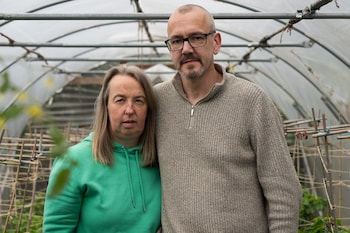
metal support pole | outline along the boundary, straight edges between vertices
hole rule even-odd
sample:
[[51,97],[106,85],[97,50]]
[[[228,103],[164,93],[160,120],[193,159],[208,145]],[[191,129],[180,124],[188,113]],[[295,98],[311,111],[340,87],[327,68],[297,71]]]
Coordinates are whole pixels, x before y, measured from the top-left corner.
[[[12,14],[0,13],[0,20],[168,20],[169,14],[144,13],[106,14],[45,14],[23,13]],[[300,10],[295,13],[289,13],[287,12],[283,13],[261,12],[233,13],[212,13],[214,19],[339,19],[341,18],[346,19],[350,19],[350,12],[334,12],[322,13],[304,14],[300,14]]]
[[[68,58],[50,57],[40,58],[32,57],[28,57],[24,60],[28,62],[47,61],[69,62],[124,62],[153,63],[157,63],[172,62],[170,58],[145,58],[147,57],[139,58],[127,58],[129,57],[121,58],[110,58],[112,59],[106,58]],[[246,62],[275,62],[279,59],[275,58],[271,58],[267,59],[250,59]],[[227,61],[236,62],[241,61],[241,59],[228,58],[226,59],[215,59],[216,62],[229,62]]]
[[[0,42],[0,47],[47,47],[70,48],[115,48],[119,47],[128,48],[143,48],[147,47],[151,48],[160,47],[166,47],[165,43],[147,43],[149,42],[144,43],[140,42],[136,43],[116,43],[108,44],[104,43],[98,44],[75,44],[53,43],[43,43],[21,42],[11,42],[13,43]],[[308,41],[306,41],[299,43],[288,43],[282,44],[284,43],[264,44],[260,45],[258,42],[248,43],[222,44],[221,47],[248,47],[246,48],[255,47],[297,47],[308,48],[312,47],[313,43]]]

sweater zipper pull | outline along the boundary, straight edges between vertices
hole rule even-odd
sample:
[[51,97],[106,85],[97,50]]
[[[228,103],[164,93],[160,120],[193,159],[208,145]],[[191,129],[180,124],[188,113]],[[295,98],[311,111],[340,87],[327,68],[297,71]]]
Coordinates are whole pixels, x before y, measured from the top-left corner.
[[193,121],[192,123],[193,119],[194,111],[194,106],[191,107],[190,116],[189,129],[192,129],[192,127]]

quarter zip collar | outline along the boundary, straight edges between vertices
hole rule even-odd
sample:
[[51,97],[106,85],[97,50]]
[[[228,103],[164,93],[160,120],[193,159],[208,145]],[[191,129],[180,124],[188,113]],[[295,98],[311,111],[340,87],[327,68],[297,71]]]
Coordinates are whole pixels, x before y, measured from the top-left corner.
[[[224,84],[227,77],[223,71],[222,67],[220,65],[216,64],[215,63],[215,68],[219,73],[223,75],[223,80],[219,83],[215,83],[215,84],[209,93],[196,103],[193,107],[201,103],[210,99],[214,96],[221,91],[222,88],[225,88]],[[175,89],[181,97],[182,97],[187,100],[186,101],[190,102],[187,97],[185,92],[184,91],[182,81],[179,72],[177,72],[172,81],[172,83]]]

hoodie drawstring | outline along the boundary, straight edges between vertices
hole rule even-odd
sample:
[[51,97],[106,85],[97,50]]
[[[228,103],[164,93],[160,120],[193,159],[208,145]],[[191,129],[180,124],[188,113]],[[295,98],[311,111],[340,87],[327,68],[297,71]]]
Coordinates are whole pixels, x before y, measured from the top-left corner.
[[127,173],[128,177],[129,184],[129,188],[131,199],[132,205],[134,209],[136,206],[134,194],[132,186],[132,178],[130,172],[130,163],[128,154],[124,148],[124,151],[126,158]]
[[142,203],[143,209],[145,213],[146,211],[146,207],[145,202],[144,191],[142,179],[141,172],[140,173],[139,157],[138,151],[137,150],[136,157],[136,162],[138,169],[137,169],[139,181],[140,190]]
[[[136,150],[135,157],[136,164],[137,168],[136,170],[137,170],[139,185],[140,192],[141,196],[142,206],[145,213],[146,211],[145,199],[144,192],[143,183],[140,168],[139,161],[139,157],[138,150]],[[128,153],[126,149],[124,147],[124,154],[125,152],[128,179],[129,183],[129,187],[131,199],[132,204],[133,208],[136,208],[136,204],[134,192],[133,190],[132,179],[130,168],[130,162]]]

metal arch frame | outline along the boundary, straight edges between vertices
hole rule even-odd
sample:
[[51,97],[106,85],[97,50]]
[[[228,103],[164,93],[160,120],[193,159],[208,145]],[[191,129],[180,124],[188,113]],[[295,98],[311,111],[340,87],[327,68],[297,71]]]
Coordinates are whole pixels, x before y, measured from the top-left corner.
[[[260,73],[267,78],[279,88],[290,98],[294,101],[294,104],[292,106],[301,116],[305,118],[309,118],[311,117],[299,102],[290,92],[279,83],[276,81],[269,75],[265,72],[264,72],[260,69],[250,64],[248,65],[254,68],[254,70],[255,70]],[[235,76],[240,77],[241,77],[247,80],[250,80],[243,74],[238,74]],[[284,115],[286,115],[285,113]]]
[[[25,61],[31,62],[44,61],[53,61],[74,62],[104,62],[102,61],[111,62],[125,62],[142,63],[146,62],[155,64],[160,62],[164,63],[169,62],[167,63],[171,63],[171,59],[169,58],[137,58],[133,57],[111,58],[79,58],[75,56],[71,58],[56,57],[38,58],[28,57],[30,58],[25,58]],[[268,58],[266,59],[250,59],[249,62],[274,62],[275,58]],[[222,59],[215,59],[215,61],[220,62],[225,62],[229,61],[238,62],[242,59],[228,58],[224,58]],[[92,51],[96,49],[92,49],[88,50],[86,50],[83,52],[78,54],[81,55]]]
[[[133,20],[131,21],[124,21],[112,22],[101,24],[93,25],[89,27],[83,28],[63,34],[58,37],[54,38],[53,38],[48,42],[53,42],[54,41],[75,33],[83,31],[93,29],[91,28],[101,27],[101,25],[105,25],[104,26],[113,24],[126,23],[132,22],[132,23],[136,22]],[[19,94],[15,95],[14,97],[7,105],[4,109],[5,110],[15,103],[20,94],[26,91],[27,90],[47,74],[51,71],[45,71],[35,79],[31,82],[29,83],[20,90]],[[19,57],[1,70],[0,73],[4,72],[5,71],[22,59],[23,59],[26,54],[23,55]],[[62,62],[55,65],[54,68],[56,68],[63,64],[65,62]],[[98,48],[96,48],[87,51],[83,51],[83,53],[87,53]],[[41,47],[38,47],[34,49],[34,51],[40,48]],[[81,55],[82,54],[76,54],[74,57]]]
[[[331,111],[336,118],[338,118],[340,113],[334,103],[330,100],[328,95],[324,92],[309,78],[305,75],[298,69],[286,60],[283,58],[274,54],[274,56],[278,59],[282,61],[294,70],[301,76],[309,82],[321,95],[322,96],[326,98],[322,99],[320,99],[324,102],[325,102],[326,107]],[[229,32],[224,32],[241,39],[247,41],[246,39],[242,37],[235,34],[233,34]],[[342,122],[347,123],[349,123],[348,122],[342,113],[340,115]],[[271,54],[273,54],[274,53],[268,49],[270,48],[263,48],[265,51]],[[305,36],[308,38],[312,40],[314,40],[310,37]],[[327,105],[326,103],[327,100]]]
[[[125,20],[129,19],[138,20],[167,20],[171,14],[151,13],[133,13],[111,14],[34,14],[22,13],[12,14],[0,13],[0,20],[12,21],[15,20]],[[340,12],[315,13],[311,15],[307,14],[303,15],[298,15],[298,12],[294,13],[286,12],[279,13],[261,12],[256,11],[253,13],[212,13],[212,16],[216,19],[283,19],[293,19],[297,20],[304,19],[350,19],[350,12]]]
[[[79,30],[72,31],[68,33],[63,34],[60,36],[52,39],[48,41],[51,42],[70,35],[83,31],[98,27],[109,25],[132,22],[132,23],[136,22],[133,20],[131,21],[123,21],[113,22],[101,24],[92,25],[92,26],[84,28],[80,28]],[[29,89],[32,86],[47,74],[51,71],[46,71],[41,75],[40,75],[34,80],[30,83],[22,88],[19,93],[22,93]],[[12,62],[2,70],[1,69],[0,74],[15,64],[20,60],[23,59],[26,54],[23,55]],[[19,94],[12,99],[4,109],[5,110],[9,108],[10,106],[14,104],[19,96]],[[97,49],[99,48],[93,48],[95,49],[86,50],[79,54],[77,54],[72,57],[76,57],[81,55],[92,51]],[[61,62],[61,63],[56,64],[55,68],[56,68],[63,64],[65,62]],[[40,48],[41,47],[38,47],[34,49],[34,51]]]
[[[349,67],[350,67],[350,64],[349,64],[343,59],[334,52],[322,44],[313,39],[317,44],[329,52],[338,59],[344,64]],[[107,22],[106,24],[99,24],[91,26],[87,28],[82,29],[71,32],[71,34],[78,32],[81,30],[86,30],[99,26],[103,25],[107,25],[109,24]],[[126,14],[129,15],[127,16],[132,18],[132,15],[137,15],[139,16],[135,18],[138,18],[143,19],[143,18],[145,14],[135,13],[137,14]],[[308,38],[312,38],[303,32],[297,29],[293,29]],[[55,19],[56,17],[53,15],[48,15],[47,17]],[[251,8],[245,7],[243,8],[248,9],[255,12],[257,11]],[[60,37],[55,38],[57,39],[53,39],[56,40],[59,38],[61,38],[68,35],[69,34],[65,34]],[[236,5],[242,7],[244,6],[237,4],[229,2],[231,3],[229,4]],[[33,17],[33,15],[35,19],[35,15],[30,14],[29,18]],[[71,17],[76,18],[81,18],[79,17],[75,17],[78,15],[74,15]],[[284,24],[284,22],[277,20],[279,23]],[[224,19],[228,19],[229,18],[223,17]],[[127,21],[123,21],[124,23],[129,22]],[[229,13],[230,17],[232,17],[231,13],[230,15]],[[114,14],[112,18],[115,18]],[[220,19],[220,18],[218,15],[217,17]],[[129,21],[132,22],[136,22],[134,21]],[[114,24],[113,23],[109,23],[110,24]],[[227,4],[227,1],[223,1],[226,2]],[[119,15],[117,18],[120,17]],[[238,37],[237,35],[234,36]],[[161,19],[163,17],[162,15]],[[53,40],[49,40],[52,41],[54,41]],[[62,1],[65,2],[67,1]],[[85,15],[84,18],[86,17]],[[62,17],[57,17],[60,18]],[[99,18],[101,17],[96,17]]]
[[[349,123],[348,122],[344,116],[336,107],[334,103],[330,100],[329,96],[324,93],[321,89],[317,87],[314,83],[295,67],[284,59],[278,58],[282,60],[301,75],[318,90],[322,97],[321,98],[325,105],[333,115],[337,118],[338,118],[340,113],[341,120],[345,123]],[[292,28],[296,31],[310,40],[311,40],[325,50],[331,54],[337,59],[343,63],[343,64],[349,68],[350,68],[350,64],[346,60],[342,58],[329,48],[326,46],[322,44],[304,32],[296,28]],[[245,6],[245,5],[235,3],[225,0],[219,0],[217,1],[236,6],[255,12],[259,12],[259,11],[253,8]],[[313,4],[310,8],[316,7],[317,9],[324,5],[328,3],[332,1],[330,0],[319,0],[319,1]],[[276,21],[284,25],[286,23],[278,19],[273,19]],[[262,48],[265,49],[263,50],[270,52],[268,53],[273,53],[267,49]],[[242,37],[239,38],[243,39]]]
[[[339,56],[333,51],[327,47],[320,43],[318,41],[306,34],[302,31],[296,28],[293,28],[293,30],[308,38],[330,53],[343,63],[345,65],[349,68],[350,68],[350,63],[343,59]],[[236,6],[256,13],[259,12],[259,11],[253,8],[245,6],[246,5],[239,4],[225,0],[216,0],[227,4]],[[281,25],[285,25],[285,23],[286,22],[279,20],[283,18],[276,18],[272,19],[274,20],[281,24]],[[350,17],[350,12],[347,13]]]
[[[286,93],[288,97],[294,101],[293,107],[294,107],[301,116],[305,118],[309,118],[311,117],[295,97],[285,88],[280,84],[277,82],[269,75],[265,72],[249,63],[249,66],[253,67],[255,71],[260,73],[267,77],[268,79],[284,92]],[[57,73],[72,74],[93,75],[104,75],[106,71],[102,70],[96,70],[85,72],[75,71],[57,70]],[[235,72],[235,76],[240,77],[244,79],[249,80],[249,78],[246,78],[246,76],[244,72]],[[153,73],[159,74],[157,73],[174,74],[177,72],[175,71],[171,72],[146,72],[150,74]]]
[[[64,37],[81,31],[93,29],[92,28],[98,27],[115,24],[123,23],[127,23],[131,22],[132,23],[136,21],[123,21],[121,22],[112,22],[101,24],[96,24],[86,28],[84,28],[67,33],[55,38],[50,40],[50,42],[51,42]],[[328,48],[322,44],[313,39],[312,40],[323,48],[325,49],[333,55],[343,63],[348,66],[350,65],[348,64],[347,64],[345,60],[342,59],[333,52]],[[241,37],[238,35],[226,32],[226,33],[241,39],[244,40],[249,41],[242,37]],[[297,31],[303,35],[308,38],[311,38],[304,33],[299,30],[296,29],[296,31]],[[263,47],[272,47],[271,45],[269,46],[260,46]],[[143,46],[146,47],[148,47],[148,45]],[[256,46],[254,45],[250,46],[252,47]],[[278,21],[281,23],[284,23],[280,21]],[[225,45],[222,47],[226,47]],[[12,45],[15,46],[15,45],[16,44]],[[226,46],[229,47],[229,45]],[[161,22],[163,22],[162,20]]]
[[[57,5],[68,2],[72,1],[74,0],[61,0],[61,1],[44,5],[40,7],[27,11],[27,13],[31,13],[36,12],[40,10],[44,10],[43,9],[51,7]],[[6,21],[2,23],[1,22],[0,27],[6,24],[12,22],[10,21]]]
[[[244,5],[225,0],[217,0],[220,2],[227,4],[232,5],[249,10],[255,13],[251,14],[244,13],[228,14],[213,14],[213,17],[217,19],[233,19],[232,16],[236,19],[240,18],[243,19],[299,19],[297,20],[303,19],[318,18],[322,19],[327,18],[350,18],[350,12],[334,13],[315,13],[311,15],[298,15],[298,11],[295,13],[262,13],[255,9]],[[117,17],[113,14],[107,15],[107,18],[118,19],[125,19],[124,16],[127,19],[134,18],[131,16],[138,16],[134,19],[154,19],[152,15],[158,16],[154,18],[167,20],[169,16],[168,14],[157,14],[135,13],[133,14],[126,14],[122,16]],[[32,14],[13,14],[19,16],[18,20],[24,20],[29,16],[28,20],[34,17],[35,19],[36,15],[31,13],[56,5],[72,1],[73,0],[62,0],[62,1],[45,5],[44,6],[28,11]],[[346,65],[350,68],[350,64],[345,60],[340,57],[333,51],[328,48],[322,44],[317,43],[322,47],[340,60]],[[328,4],[331,0],[320,0],[313,5]],[[87,14],[89,18],[84,18],[87,20],[91,19],[92,15],[98,19],[100,14]],[[81,16],[75,14],[69,16],[73,19],[79,19]],[[294,28],[295,30],[309,38],[306,34]],[[52,19],[56,17],[51,14],[46,16]],[[0,19],[2,17],[6,18],[6,15],[0,13]],[[10,22],[8,21],[0,25],[0,27],[4,24]],[[45,14],[36,14],[39,16]],[[281,23],[285,23],[278,20],[276,20]],[[7,15],[7,17],[11,17],[11,15]],[[23,18],[21,19],[21,15]]]
[[61,1],[53,3],[52,3],[45,5],[41,6],[43,7],[39,7],[29,11],[27,12],[30,13],[35,12],[43,9],[51,7],[57,5],[64,3],[74,1],[72,0],[61,0]]
[[[301,115],[306,118],[311,116],[307,113],[307,112],[299,102],[290,92],[279,83],[275,80],[269,75],[267,73],[256,67],[251,64],[247,64],[252,67],[258,72],[262,74],[266,77],[273,83],[278,87],[285,93],[286,93],[288,97],[292,99],[294,102],[293,108],[295,108],[297,112]],[[62,72],[59,71],[59,73],[64,73],[70,74],[75,73],[82,73],[78,71],[70,72],[66,71]],[[250,80],[247,78],[245,78],[245,75],[241,73],[242,74],[238,74],[235,76],[241,77],[245,79]],[[90,73],[104,74],[103,73],[103,71],[98,72],[96,71],[91,71]],[[66,61],[62,61],[61,64],[56,65],[52,70],[56,68],[60,65],[64,63]],[[78,56],[82,55],[83,54],[79,54]],[[225,58],[224,61],[226,61]]]
[[[298,17],[294,14],[284,13],[280,14],[268,13],[257,13],[252,14],[246,14],[248,13],[240,14],[213,14],[214,18],[219,19],[227,19],[238,18],[245,19],[249,18],[260,19],[272,19],[270,18],[278,19],[276,18],[297,19],[295,18],[301,19],[308,18],[306,19],[315,18],[333,18],[331,17],[340,18],[349,18],[350,15],[348,13],[342,14],[314,14],[310,16],[303,17],[305,16]],[[86,14],[82,17],[88,17],[87,20],[101,19],[122,19],[126,17],[130,19],[130,17],[135,17],[135,19],[147,19],[147,17],[155,18],[160,17],[159,19],[163,19],[163,17],[168,17],[168,15],[158,14],[143,14],[137,13],[135,14],[130,14],[120,15],[116,18],[116,15],[110,15],[106,14],[102,15],[94,14]],[[0,20],[3,16],[4,19],[17,20],[28,20],[47,19],[47,20],[56,19],[61,17],[61,15],[29,14],[20,14],[8,15],[0,14]],[[314,40],[321,47],[330,53],[335,57],[340,60],[349,67],[349,64],[331,50],[322,44]],[[77,19],[81,20],[80,15],[62,15],[63,18],[73,20]],[[308,79],[306,79],[310,82],[318,89],[323,96],[328,97]],[[304,33],[298,30],[294,29],[308,38],[311,38]],[[254,9],[245,7],[247,9],[253,10]],[[78,30],[71,33],[75,33],[79,31]],[[60,1],[63,3],[68,1]],[[52,5],[52,4],[46,6],[48,7]],[[280,23],[282,21],[276,20]],[[234,3],[229,2],[233,5]],[[42,9],[46,7],[41,7]],[[295,67],[291,66],[292,67],[295,69]]]
[[[347,123],[349,123],[348,122],[343,114],[340,114],[340,113],[334,103],[330,100],[328,95],[323,92],[312,80],[302,73],[299,69],[294,66],[289,62],[285,59],[283,57],[277,56],[274,54],[274,56],[278,59],[282,61],[294,70],[302,77],[310,83],[320,94],[323,98],[321,98],[321,99],[332,114],[337,118],[341,117],[342,122]],[[272,50],[271,52],[268,48],[263,48],[265,51],[271,54],[273,54]],[[246,40],[242,37],[237,37],[243,40]],[[249,66],[251,66],[249,63],[245,63]],[[263,73],[261,70],[256,68],[259,71]],[[235,35],[231,34],[234,36],[237,36]]]
[[[55,38],[50,40],[50,41],[54,41],[56,40],[82,31],[89,30],[96,27],[101,27],[101,25],[107,25],[125,23],[133,23],[136,21],[123,21],[121,22],[113,22],[102,24],[96,24],[86,28],[84,28],[67,33]],[[309,79],[303,74],[290,64],[283,59],[279,58],[279,59],[283,60],[287,64],[295,70],[313,85],[323,96],[327,96]],[[86,50],[79,54],[77,54],[73,57],[77,57],[81,55],[92,51],[99,48],[92,48],[94,49]],[[243,40],[249,41],[238,35],[232,33],[226,32],[224,32],[232,36],[234,36]],[[40,80],[40,78],[36,80],[29,86],[25,87],[22,91],[26,90],[32,85],[39,80]],[[326,101],[332,105],[334,110],[335,109],[336,109],[335,105],[330,101]],[[66,61],[64,61],[59,64],[57,64],[57,68],[58,67]],[[267,51],[272,54],[272,52],[267,49],[264,49]],[[263,62],[263,60],[258,60],[259,62]],[[326,106],[331,110],[331,109],[327,104]],[[345,120],[345,119],[342,115],[343,120]],[[32,59],[33,62],[36,59]],[[103,59],[106,61],[109,59]],[[329,97],[325,99],[329,100]],[[126,59],[120,59],[123,60],[128,60]],[[57,59],[55,60],[59,60],[61,59]],[[254,60],[250,60],[251,62]],[[44,77],[44,74],[43,76],[40,77]]]
[[[21,89],[17,95],[10,101],[4,109],[5,110],[7,109],[15,103],[17,99],[21,94],[27,90],[42,78],[46,76],[45,75],[49,74],[52,70],[59,69],[57,68],[65,62],[63,61],[51,67],[49,70],[45,71],[35,79],[31,82],[29,83]],[[19,58],[17,61],[21,59],[23,58]]]
[[[122,47],[132,48],[134,47],[138,48],[147,47],[151,48],[156,47],[166,47],[164,43],[155,43],[157,42],[150,43],[136,42],[128,43],[130,42],[125,43],[121,43],[91,44],[75,44],[53,43],[44,43],[20,42],[16,42],[10,43],[0,42],[0,47],[37,47],[44,48],[42,47],[54,48],[52,47],[59,48],[86,48],[93,47],[104,48],[113,47],[111,48]],[[236,43],[232,44],[226,43],[221,45],[221,47],[248,47],[246,48],[255,47],[264,47],[262,48],[269,47],[302,47],[307,48],[312,46],[306,41],[299,43],[289,43],[281,44],[283,43],[273,44],[269,44],[261,45],[257,42],[249,43]]]
[[[80,28],[77,30],[71,31],[67,33],[61,35],[57,37],[53,38],[47,42],[52,42],[54,41],[65,37],[76,33],[79,32],[92,29],[95,28],[103,26],[111,25],[115,24],[126,23],[132,22],[132,23],[136,22],[133,20],[131,21],[125,21],[111,22],[100,24],[98,24],[92,25],[88,27]],[[13,62],[11,63],[3,69],[0,72],[1,73],[3,72],[23,58],[26,54],[24,54],[24,55],[18,58]],[[35,48],[31,51],[35,51],[41,47],[36,47],[38,48]],[[96,49],[98,49],[97,47]]]
[[[48,8],[52,6],[57,5],[68,2],[72,1],[74,0],[62,0],[58,2],[45,5],[42,6],[28,11],[28,13],[32,13],[43,9]],[[0,70],[0,74],[6,70],[10,67],[15,64],[20,60],[21,60],[23,56],[19,57],[13,61],[5,67],[3,68],[5,69]],[[0,28],[5,25],[11,22],[12,21],[6,21],[0,24]]]

